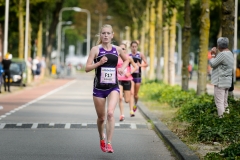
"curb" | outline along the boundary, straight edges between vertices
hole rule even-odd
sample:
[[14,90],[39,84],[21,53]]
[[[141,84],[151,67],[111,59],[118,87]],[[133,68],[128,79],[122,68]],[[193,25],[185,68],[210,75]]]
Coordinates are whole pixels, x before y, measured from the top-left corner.
[[139,100],[138,105],[139,103],[138,107],[141,112],[147,119],[151,120],[155,128],[156,132],[158,132],[161,136],[163,138],[164,142],[166,142],[168,146],[170,146],[173,151],[179,160],[200,160],[198,156],[191,150],[189,149],[187,145],[182,142],[177,136],[166,127],[166,125],[161,122],[154,114],[149,111],[147,107],[141,102]]

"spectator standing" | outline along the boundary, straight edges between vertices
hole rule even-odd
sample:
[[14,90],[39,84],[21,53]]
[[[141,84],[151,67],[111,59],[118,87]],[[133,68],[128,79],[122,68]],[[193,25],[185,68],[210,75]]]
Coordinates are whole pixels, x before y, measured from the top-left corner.
[[189,79],[192,80],[192,76],[193,68],[191,64],[189,62],[188,69],[189,75]]
[[11,92],[10,89],[10,66],[12,62],[10,58],[12,58],[11,54],[7,53],[5,56],[5,57],[2,61],[3,68],[4,72],[4,77],[3,75],[4,81],[4,87],[5,91]]
[[32,66],[32,70],[34,78],[34,81],[38,80],[39,77],[41,72],[41,64],[39,60],[39,58],[37,55],[34,60],[33,58]]
[[[214,95],[215,103],[217,107],[218,116],[221,118],[224,112],[230,113],[228,112],[230,111],[225,109],[228,107],[228,90],[231,86],[232,82],[232,77],[234,60],[233,53],[228,49],[229,41],[227,37],[219,37],[217,41],[217,48],[216,47],[211,48],[211,53],[212,57],[209,62],[210,66],[213,68],[211,78],[211,82],[214,86]],[[220,51],[218,52],[217,53],[217,49]]]

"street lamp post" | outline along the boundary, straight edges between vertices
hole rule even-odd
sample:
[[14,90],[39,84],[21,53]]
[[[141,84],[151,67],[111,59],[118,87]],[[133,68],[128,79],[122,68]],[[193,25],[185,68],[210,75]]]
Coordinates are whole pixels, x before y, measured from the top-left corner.
[[63,25],[70,25],[73,23],[70,21],[65,21],[67,22],[59,21],[57,25],[57,36],[58,34],[57,39],[57,43],[58,41],[57,48],[57,54],[56,58],[57,62],[56,62],[58,66],[60,62],[61,52],[61,34],[58,33],[60,32],[61,33],[62,24]]
[[89,11],[90,10],[80,8],[78,7],[73,7],[73,11],[74,10],[78,12],[83,12],[87,13],[87,54],[86,54],[87,56],[90,52],[90,45],[91,41],[90,43],[90,37],[91,23],[91,15]]
[[[82,9],[78,7],[64,7],[66,8],[62,8],[59,13],[59,23],[62,22],[62,15],[63,11],[68,11],[72,10],[78,12],[86,12],[87,14],[87,53],[91,52],[90,51],[90,37],[91,21],[91,17],[90,12],[86,9]],[[58,37],[57,54],[57,64],[59,64],[60,60],[59,61],[61,49],[61,31],[62,25],[59,25],[58,28]]]
[[26,13],[25,28],[25,41],[24,54],[24,58],[27,63],[28,53],[28,37],[29,23],[29,0],[27,0],[26,3]]
[[236,77],[237,61],[237,28],[238,24],[237,26],[238,20],[238,0],[235,0],[235,11],[234,26],[234,44],[233,49],[234,53],[233,51],[234,57],[234,75],[233,73],[234,77],[232,78],[234,78],[234,82],[236,82]]
[[62,41],[61,45],[62,43],[61,47],[62,45],[61,59],[61,63],[64,63],[64,56],[65,42],[65,31],[69,29],[73,29],[76,27],[74,26],[67,26],[63,28],[62,35]]
[[3,55],[7,54],[8,50],[8,30],[9,16],[9,0],[6,0],[5,3],[5,15],[4,30],[4,48]]
[[181,68],[182,62],[182,29],[180,24],[178,23],[176,23],[176,24],[178,28],[178,65],[177,63],[178,66],[177,75],[181,75],[181,70],[182,66]]

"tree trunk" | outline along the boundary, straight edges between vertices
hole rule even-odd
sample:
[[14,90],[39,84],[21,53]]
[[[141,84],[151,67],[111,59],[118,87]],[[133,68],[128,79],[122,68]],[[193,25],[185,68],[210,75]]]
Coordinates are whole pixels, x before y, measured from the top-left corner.
[[[145,38],[145,34],[146,30],[145,31],[146,27],[145,29],[146,21],[145,22],[146,15],[146,11],[143,15],[142,20],[143,24],[141,29],[141,33],[140,48],[140,53],[145,54],[144,51]],[[146,67],[142,67],[142,77],[145,78],[146,76]]]
[[41,20],[39,23],[39,26],[37,38],[37,55],[38,57],[42,57],[42,44],[43,44],[42,40],[43,30],[43,25]]
[[169,56],[169,31],[168,26],[166,26],[163,31],[164,37],[164,42],[163,40],[164,45],[163,43],[164,49],[164,80],[163,78],[164,83],[168,84],[168,76],[169,78],[168,69],[168,64],[169,60],[168,62]]
[[182,63],[183,61],[182,68],[182,90],[186,91],[188,90],[189,74],[188,70],[189,60],[190,45],[191,37],[191,19],[190,14],[191,16],[190,0],[185,0],[184,13],[184,24],[183,33],[182,50]]
[[3,52],[3,34],[2,25],[0,22],[0,62],[2,62]]
[[174,56],[175,54],[176,38],[176,17],[177,11],[175,7],[173,10],[173,17],[172,15],[171,20],[170,37],[170,45],[169,62],[169,83],[170,85],[174,85],[175,83],[175,60]]
[[144,53],[144,49],[145,39],[145,31],[146,33],[145,28],[146,23],[147,22],[143,21],[143,25],[141,29],[141,34],[140,47],[140,52],[143,53]]
[[197,95],[201,95],[206,93],[207,74],[207,70],[208,56],[207,58],[208,53],[209,35],[210,23],[210,19],[209,17],[210,13],[209,4],[209,0],[201,0],[201,18],[200,37],[200,47],[199,45],[200,50],[199,55],[198,74],[197,93]]
[[151,80],[155,78],[154,69],[154,64],[155,48],[155,15],[156,17],[155,12],[155,0],[151,0],[150,5],[150,26],[149,24],[150,28],[150,44],[149,42],[150,46],[150,52],[149,54],[150,58],[150,62],[149,79]]
[[[229,47],[228,47],[231,51],[233,50],[234,38],[234,27],[235,9],[234,0],[222,0],[222,35],[223,37],[227,37],[229,40]],[[232,78],[232,84],[230,88],[229,89],[229,95],[231,96],[233,95],[232,91],[234,90],[234,77],[233,75]],[[232,74],[234,75],[234,73]]]
[[132,36],[133,40],[137,40],[138,38],[138,23],[136,18],[133,18],[133,29]]
[[[149,10],[150,0],[147,0],[146,11],[146,19],[144,23],[145,23],[145,38],[144,49],[144,53],[147,59],[148,59],[149,55],[149,45],[150,47],[149,42],[149,36],[150,38],[149,33],[149,19],[150,15],[149,17],[150,12]],[[143,70],[143,76],[146,77],[147,77],[147,70],[145,70],[147,69]]]
[[28,35],[28,57],[31,57],[31,46],[32,48],[31,41],[31,37],[32,31],[31,22],[29,22],[29,26]]
[[227,37],[229,40],[229,49],[232,50],[233,48],[234,32],[234,16],[235,18],[234,13],[235,13],[234,0],[222,0],[222,35],[223,37]]
[[163,33],[162,31],[163,27],[162,22],[163,24],[163,14],[162,16],[163,10],[163,2],[162,0],[158,0],[157,9],[157,38],[158,42],[157,43],[157,61],[156,78],[159,80],[163,79],[162,78],[162,69],[161,65],[162,49],[162,35],[163,37],[162,33]]
[[18,54],[20,59],[23,59],[24,58],[23,54],[24,56],[24,27],[23,22],[24,24],[23,15],[23,0],[19,0],[18,12],[19,20],[19,39]]

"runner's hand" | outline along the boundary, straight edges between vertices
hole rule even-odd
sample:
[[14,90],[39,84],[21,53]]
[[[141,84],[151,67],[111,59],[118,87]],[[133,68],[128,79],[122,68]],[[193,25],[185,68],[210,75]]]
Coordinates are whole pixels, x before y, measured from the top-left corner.
[[99,63],[100,61],[100,65],[102,65],[108,61],[108,58],[105,56],[104,56],[100,59]]
[[126,73],[125,75],[127,78],[130,77],[131,73]]
[[118,74],[123,75],[124,74],[124,70],[121,68],[120,68],[116,71],[118,71]]

